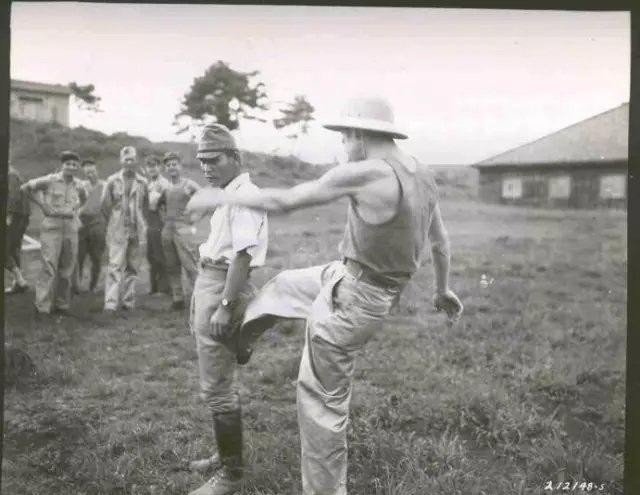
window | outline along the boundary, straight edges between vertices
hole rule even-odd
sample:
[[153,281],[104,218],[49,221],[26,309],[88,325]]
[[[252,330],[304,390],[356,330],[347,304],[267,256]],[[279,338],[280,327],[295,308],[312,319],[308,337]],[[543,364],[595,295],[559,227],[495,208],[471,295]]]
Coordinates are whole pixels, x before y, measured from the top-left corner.
[[549,178],[549,197],[555,199],[566,199],[570,197],[571,185],[571,180],[570,176],[558,176]]
[[603,199],[621,199],[626,197],[626,176],[622,174],[612,174],[610,175],[604,175],[600,177],[600,197]]
[[513,177],[508,178],[503,178],[502,183],[502,197],[506,199],[516,199],[522,197],[522,182],[521,178]]

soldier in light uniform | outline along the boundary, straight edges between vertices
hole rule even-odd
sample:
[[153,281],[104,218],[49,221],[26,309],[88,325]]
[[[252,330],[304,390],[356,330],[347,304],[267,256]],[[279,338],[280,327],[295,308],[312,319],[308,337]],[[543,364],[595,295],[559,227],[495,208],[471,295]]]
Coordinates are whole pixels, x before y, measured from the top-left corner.
[[78,235],[78,260],[74,285],[75,291],[79,292],[82,286],[84,263],[88,255],[91,262],[91,273],[89,287],[90,292],[96,292],[102,265],[102,260],[105,248],[106,219],[102,210],[101,200],[105,182],[99,178],[95,161],[91,159],[87,159],[82,162],[82,169],[86,179],[83,184],[88,198],[78,213],[81,223]]
[[435,274],[435,307],[446,311],[452,320],[460,316],[463,305],[449,287],[449,241],[440,213],[435,182],[427,168],[401,150],[393,140],[408,137],[395,127],[391,105],[379,98],[355,98],[347,104],[341,118],[325,127],[342,133],[342,140],[350,162],[335,167],[317,180],[303,183],[289,189],[266,189],[238,192],[205,189],[192,198],[188,208],[194,211],[229,205],[257,208],[271,212],[289,211],[349,198],[346,227],[340,249],[342,259],[327,265],[283,272],[266,284],[251,304],[267,297],[269,304],[263,304],[267,315],[307,318],[306,338],[297,382],[297,402],[302,452],[301,457],[302,490],[305,495],[345,495],[347,491],[347,427],[356,355],[374,334],[383,334],[383,323],[407,283],[424,262],[429,243]]
[[137,275],[146,241],[146,223],[145,218],[148,207],[147,180],[136,172],[137,156],[135,148],[131,146],[124,146],[120,153],[120,161],[123,169],[107,178],[102,197],[102,208],[108,222],[106,236],[108,255],[108,265],[106,277],[104,307],[105,311],[115,311],[120,308],[130,310],[135,308]]
[[[198,249],[195,236],[195,229],[188,216],[183,212],[191,196],[201,187],[192,180],[181,176],[182,168],[180,156],[173,152],[167,152],[163,159],[170,184],[163,193],[158,203],[165,207],[165,219],[162,231],[162,243],[172,296],[172,308],[178,310],[185,308],[185,300],[190,298],[197,273]],[[182,271],[184,271],[187,287],[182,287]]]
[[67,313],[70,307],[72,283],[77,258],[79,221],[78,211],[86,199],[86,193],[81,181],[73,176],[79,171],[80,161],[78,155],[72,151],[66,151],[61,154],[62,167],[59,172],[33,179],[23,184],[22,189],[32,201],[39,205],[44,214],[40,234],[42,268],[36,285],[35,306],[38,314],[48,314],[52,312]]
[[147,215],[147,258],[149,265],[150,289],[150,294],[156,294],[169,293],[169,286],[165,260],[163,251],[161,234],[164,223],[164,214],[163,209],[160,204],[160,199],[168,188],[170,184],[166,178],[162,176],[160,168],[160,160],[154,156],[149,156],[145,158],[145,170],[148,183],[149,208]]
[[[217,475],[190,495],[229,495],[241,489],[243,472],[241,406],[236,378],[237,356],[232,331],[242,320],[245,305],[253,293],[249,280],[251,268],[264,265],[268,240],[268,226],[266,213],[240,207],[223,206],[217,209],[211,217],[209,239],[199,247],[199,270],[194,287],[191,310],[191,328],[196,337],[201,394],[211,412],[218,453],[222,466]],[[257,190],[248,173],[242,171],[240,155],[233,138],[227,128],[221,125],[215,124],[206,126],[198,146],[197,156],[201,163],[206,178],[211,185],[242,194]]]

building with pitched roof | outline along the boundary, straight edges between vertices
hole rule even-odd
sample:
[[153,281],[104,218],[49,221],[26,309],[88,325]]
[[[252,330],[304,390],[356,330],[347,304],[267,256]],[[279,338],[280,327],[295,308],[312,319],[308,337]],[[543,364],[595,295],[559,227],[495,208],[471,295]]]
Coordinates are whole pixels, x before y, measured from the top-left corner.
[[69,99],[72,92],[68,86],[18,80],[11,80],[10,92],[10,114],[12,118],[55,123],[69,127]]
[[629,103],[616,107],[536,140],[482,161],[473,166],[479,171],[479,195],[482,200],[493,203],[570,208],[626,207],[627,188],[629,115]]

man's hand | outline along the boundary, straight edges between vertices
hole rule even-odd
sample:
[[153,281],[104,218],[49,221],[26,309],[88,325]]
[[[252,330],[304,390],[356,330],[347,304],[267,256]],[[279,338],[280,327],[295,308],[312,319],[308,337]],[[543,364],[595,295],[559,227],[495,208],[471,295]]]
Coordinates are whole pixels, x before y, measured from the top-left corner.
[[7,214],[6,219],[6,227],[11,226],[12,222],[12,214]]
[[433,303],[436,311],[445,311],[448,317],[451,322],[456,321],[460,318],[463,312],[463,306],[461,302],[454,292],[448,289],[444,291],[436,293],[433,298]]
[[222,341],[226,339],[231,329],[231,311],[219,305],[210,320],[210,324],[212,336],[215,340]]

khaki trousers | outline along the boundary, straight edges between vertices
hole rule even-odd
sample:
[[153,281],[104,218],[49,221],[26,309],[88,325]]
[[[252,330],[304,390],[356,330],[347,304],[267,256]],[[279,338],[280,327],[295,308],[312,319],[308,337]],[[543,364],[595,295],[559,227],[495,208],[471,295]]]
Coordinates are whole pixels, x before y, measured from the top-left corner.
[[116,310],[121,305],[129,309],[135,308],[136,291],[136,287],[138,268],[141,264],[140,247],[137,239],[133,238],[125,239],[109,240],[108,245],[108,262],[105,286],[105,309],[110,310]]
[[[240,405],[237,381],[237,366],[235,349],[232,336],[227,342],[219,342],[211,337],[210,320],[221,300],[226,281],[227,271],[213,268],[201,267],[198,273],[195,283],[191,301],[190,323],[192,331],[195,335],[197,348],[201,396],[213,414],[225,413],[238,410]],[[248,282],[241,292],[233,310],[232,325],[235,330],[241,322],[247,302],[254,292],[253,288]]]
[[48,228],[43,226],[40,235],[42,266],[35,288],[35,305],[38,312],[49,313],[55,308],[66,310],[70,308],[72,282],[76,263],[78,247],[77,229],[70,229]]
[[374,334],[381,331],[383,322],[399,295],[399,289],[384,288],[359,280],[347,272],[340,261],[326,265],[282,272],[265,284],[248,306],[242,329],[258,325],[264,316],[271,315],[282,317],[307,319],[305,342],[297,381],[297,406],[301,443],[301,468],[304,495],[345,495],[347,476],[347,440],[346,436],[356,355]]

